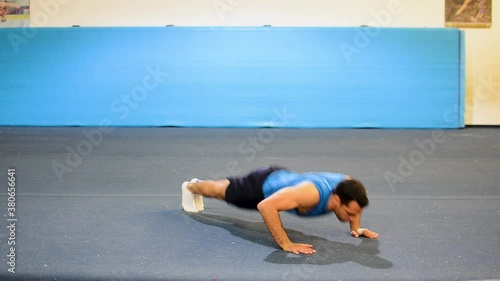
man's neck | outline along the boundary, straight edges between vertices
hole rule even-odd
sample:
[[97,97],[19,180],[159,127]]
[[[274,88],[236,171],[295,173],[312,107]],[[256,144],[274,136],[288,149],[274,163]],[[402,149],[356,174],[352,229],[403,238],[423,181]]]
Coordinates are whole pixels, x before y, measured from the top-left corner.
[[336,203],[335,196],[333,193],[332,196],[331,194],[328,200],[327,207],[327,208],[329,212],[333,211],[336,206],[335,207]]

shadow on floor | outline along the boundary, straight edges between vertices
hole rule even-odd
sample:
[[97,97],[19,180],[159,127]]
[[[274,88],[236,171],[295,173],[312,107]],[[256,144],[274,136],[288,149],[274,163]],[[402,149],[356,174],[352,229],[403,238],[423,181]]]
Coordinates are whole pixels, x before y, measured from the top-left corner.
[[228,231],[233,235],[252,242],[277,249],[266,257],[265,261],[274,264],[295,264],[318,265],[328,265],[338,263],[354,262],[370,268],[381,269],[387,269],[393,266],[392,262],[379,257],[380,251],[378,250],[379,244],[379,240],[374,240],[362,238],[360,245],[330,241],[321,237],[305,234],[295,230],[287,229],[287,232],[291,240],[300,243],[306,243],[314,245],[317,252],[313,255],[295,255],[278,249],[264,222],[255,222],[245,221],[232,217],[208,214],[184,213],[187,216],[201,223],[222,228]]

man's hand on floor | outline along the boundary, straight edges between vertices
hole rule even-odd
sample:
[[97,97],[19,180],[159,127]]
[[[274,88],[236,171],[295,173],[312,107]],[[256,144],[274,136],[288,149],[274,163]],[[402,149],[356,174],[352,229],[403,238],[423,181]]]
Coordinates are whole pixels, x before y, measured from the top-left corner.
[[316,253],[316,250],[313,249],[313,245],[307,244],[291,243],[293,244],[288,245],[283,248],[284,251],[291,252],[298,255],[299,254],[312,254]]
[[351,235],[354,237],[358,238],[360,236],[364,236],[371,239],[375,239],[379,237],[379,234],[368,229],[363,229],[361,235],[357,234],[359,233],[355,231],[351,231]]

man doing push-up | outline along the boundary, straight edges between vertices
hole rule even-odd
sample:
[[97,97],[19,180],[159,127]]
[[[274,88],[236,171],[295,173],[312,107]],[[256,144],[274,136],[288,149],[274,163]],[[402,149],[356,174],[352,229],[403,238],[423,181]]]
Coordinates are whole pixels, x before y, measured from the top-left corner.
[[244,176],[218,180],[210,180],[202,181],[195,178],[188,182],[184,182],[181,187],[182,193],[182,206],[185,212],[199,212],[204,210],[203,197],[216,198],[241,208],[258,210],[275,241],[285,251],[295,253],[311,254],[316,253],[312,245],[307,244],[293,243],[289,238],[282,224],[279,212],[287,211],[302,217],[307,217],[323,215],[333,212],[341,222],[349,222],[352,237],[364,236],[373,239],[378,238],[379,234],[365,228],[360,228],[360,219],[362,211],[369,203],[364,186],[360,181],[343,174],[320,172],[299,173],[277,166],[272,166],[255,170]]

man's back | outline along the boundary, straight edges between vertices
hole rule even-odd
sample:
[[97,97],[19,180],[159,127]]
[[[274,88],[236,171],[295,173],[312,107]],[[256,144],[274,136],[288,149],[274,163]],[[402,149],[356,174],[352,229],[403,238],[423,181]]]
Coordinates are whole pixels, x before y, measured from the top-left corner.
[[303,182],[310,182],[317,188],[320,198],[318,204],[306,213],[299,213],[295,210],[291,210],[289,211],[301,216],[315,216],[328,213],[327,204],[331,194],[338,184],[347,178],[347,176],[343,174],[322,172],[317,172],[299,173],[288,170],[281,170],[274,172],[268,177],[264,183],[263,188],[264,197],[267,198],[281,189],[297,185]]

